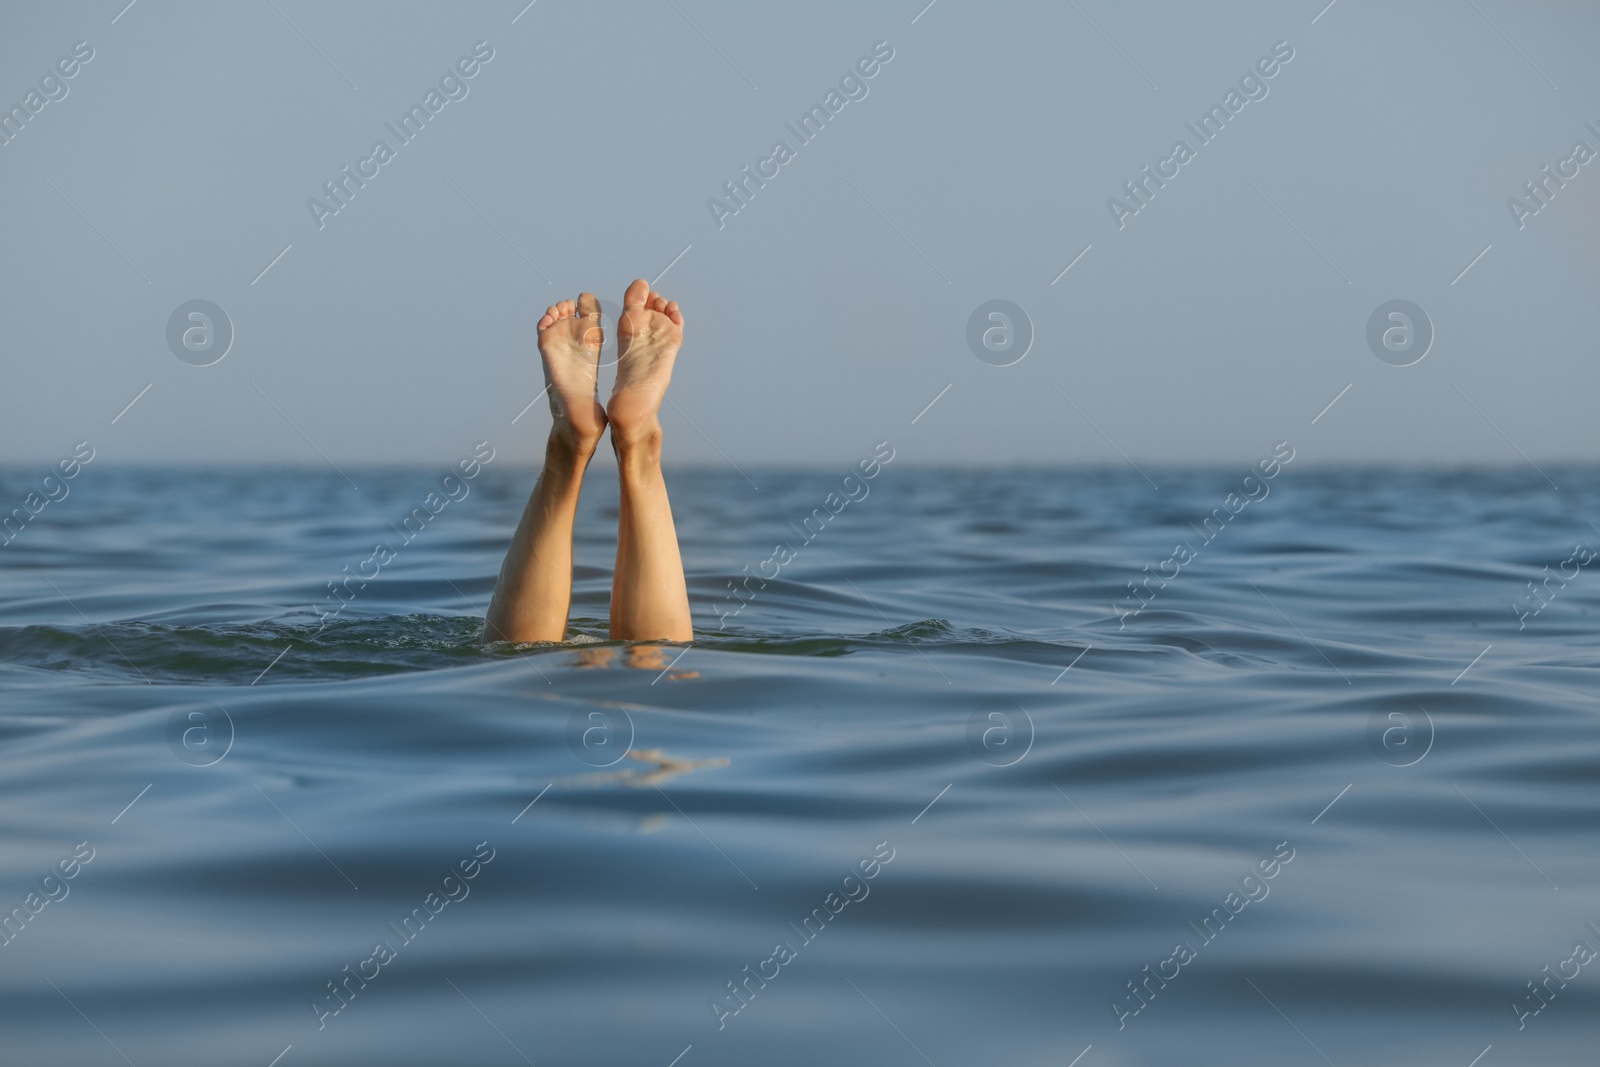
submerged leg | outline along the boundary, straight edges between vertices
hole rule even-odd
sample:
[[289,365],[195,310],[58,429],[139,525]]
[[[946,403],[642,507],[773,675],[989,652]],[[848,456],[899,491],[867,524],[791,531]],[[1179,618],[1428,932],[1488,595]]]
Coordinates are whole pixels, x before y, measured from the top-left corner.
[[621,490],[618,545],[610,609],[610,636],[616,640],[660,640],[689,642],[693,637],[687,590],[667,489],[660,466],[662,434],[658,413],[682,339],[683,317],[676,304],[651,291],[642,278],[628,286],[618,327],[619,364],[616,384],[606,410],[619,468]]
[[598,361],[602,338],[598,300],[586,292],[575,303],[567,299],[549,308],[538,324],[539,345],[553,419],[542,472],[526,506],[507,553],[485,621],[485,640],[560,642],[565,638],[571,597],[573,528],[582,476],[605,429],[607,415],[595,397]]

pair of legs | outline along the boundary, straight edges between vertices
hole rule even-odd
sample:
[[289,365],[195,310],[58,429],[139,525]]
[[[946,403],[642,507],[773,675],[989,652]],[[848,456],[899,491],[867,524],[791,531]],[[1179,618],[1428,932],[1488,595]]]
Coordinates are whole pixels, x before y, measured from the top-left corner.
[[542,471],[511,542],[485,622],[485,640],[561,642],[565,639],[571,594],[573,525],[583,475],[608,425],[618,462],[621,492],[617,553],[610,604],[610,636],[618,640],[691,641],[693,636],[685,579],[665,482],[660,467],[662,435],[658,412],[682,338],[683,317],[676,302],[666,301],[641,278],[628,286],[617,325],[619,358],[616,382],[608,403],[602,407],[597,397],[597,370],[603,338],[598,300],[589,292],[550,307],[538,323],[538,341],[553,420]]

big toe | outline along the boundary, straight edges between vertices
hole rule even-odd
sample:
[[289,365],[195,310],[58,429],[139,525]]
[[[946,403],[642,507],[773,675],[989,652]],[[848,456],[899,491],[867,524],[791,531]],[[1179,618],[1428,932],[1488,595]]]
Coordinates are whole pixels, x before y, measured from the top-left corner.
[[650,293],[649,283],[643,279],[636,279],[628,287],[624,295],[624,307],[629,309],[638,308],[643,308]]
[[576,304],[577,314],[582,317],[598,316],[601,310],[599,302],[593,293],[583,292],[579,297]]

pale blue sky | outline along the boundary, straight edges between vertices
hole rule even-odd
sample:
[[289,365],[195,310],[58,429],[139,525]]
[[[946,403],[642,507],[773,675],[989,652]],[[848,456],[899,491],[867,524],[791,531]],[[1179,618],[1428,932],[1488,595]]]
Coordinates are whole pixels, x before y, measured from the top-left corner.
[[[6,388],[0,394],[0,461],[49,462],[88,438],[101,462],[220,461],[449,462],[484,437],[515,459],[536,457],[548,419],[542,403],[511,424],[540,388],[532,325],[546,304],[589,287],[614,301],[632,276],[657,277],[690,320],[668,417],[670,458],[706,463],[847,462],[887,438],[908,463],[1108,462],[1250,462],[1285,438],[1310,462],[1594,461],[1600,160],[1585,166],[1519,229],[1506,200],[1600,128],[1600,7],[1591,4],[1476,2],[990,3],[956,0],[757,5],[706,0],[360,3],[100,1],[0,5],[0,103],[10,109],[81,39],[95,54],[0,152]],[[319,231],[306,200],[359,159],[479,40],[494,58]],[[1171,146],[1282,40],[1295,57],[1120,230],[1106,202]],[[1037,334],[1027,357],[1008,368],[984,364],[966,346],[968,314],[995,297],[1021,305]],[[1391,367],[1366,348],[1368,314],[1395,297],[1419,303],[1438,334],[1421,363]],[[188,366],[167,349],[167,317],[193,298],[219,304],[237,332],[230,353],[211,367]],[[894,54],[808,145],[787,131],[880,41]],[[720,230],[706,202],[782,138],[795,156]]]

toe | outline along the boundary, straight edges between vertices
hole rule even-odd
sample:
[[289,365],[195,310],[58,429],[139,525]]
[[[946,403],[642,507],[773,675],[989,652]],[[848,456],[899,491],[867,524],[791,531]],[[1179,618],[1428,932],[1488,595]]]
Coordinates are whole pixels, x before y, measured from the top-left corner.
[[628,287],[624,295],[624,308],[643,308],[649,292],[649,283],[642,279],[636,279]]
[[668,302],[666,306],[665,313],[675,325],[682,325],[684,320],[676,300]]
[[553,325],[554,319],[548,310],[538,321],[536,326],[537,330],[541,332]]
[[560,318],[559,306],[554,305],[547,307],[542,322],[546,319],[550,321],[546,325],[553,323]]
[[582,342],[586,345],[597,347],[604,344],[604,331],[600,323],[601,310],[598,300],[592,293],[585,292],[580,294],[576,304],[576,314],[584,321]]

